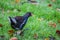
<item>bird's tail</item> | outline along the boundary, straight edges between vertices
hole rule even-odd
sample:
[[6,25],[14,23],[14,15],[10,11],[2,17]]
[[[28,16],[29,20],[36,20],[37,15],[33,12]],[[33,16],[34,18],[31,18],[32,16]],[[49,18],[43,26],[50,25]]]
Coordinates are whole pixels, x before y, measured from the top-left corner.
[[16,24],[17,23],[15,19],[10,17],[9,15],[9,19],[10,23],[15,23]]

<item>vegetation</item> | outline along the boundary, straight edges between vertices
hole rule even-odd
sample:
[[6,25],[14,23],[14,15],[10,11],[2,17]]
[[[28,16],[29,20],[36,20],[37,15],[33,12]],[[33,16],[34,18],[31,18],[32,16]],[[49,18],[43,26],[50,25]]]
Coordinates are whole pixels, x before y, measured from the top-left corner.
[[[21,36],[18,36],[18,35],[16,36],[19,40],[34,40],[34,34],[37,34],[38,35],[38,38],[37,38],[38,40],[45,40],[45,38],[48,38],[50,36],[50,33],[52,36],[56,37],[56,40],[60,40],[59,36],[56,34],[56,30],[60,30],[60,23],[59,22],[60,21],[60,11],[59,8],[60,8],[59,4],[60,5],[60,1],[59,0],[55,0],[55,1],[48,1],[48,0],[46,0],[44,1],[44,0],[41,0],[39,1],[39,0],[37,0],[37,1],[39,4],[36,5],[36,4],[32,4],[32,3],[24,3],[22,4],[22,2],[25,2],[24,0],[23,1],[19,1],[17,2],[15,0],[0,0],[0,24],[2,24],[3,25],[3,27],[0,27],[0,35],[4,35],[5,36],[5,40],[9,40],[11,36],[12,37],[12,36],[9,35],[9,33],[8,32],[9,30],[12,30],[11,26],[10,25],[8,18],[10,15],[11,17],[20,16],[24,15],[26,12],[32,12],[33,16],[29,18],[28,22],[27,23],[25,26],[23,30],[25,29],[28,28],[29,30],[26,30],[24,31],[24,36],[22,37]],[[53,26],[50,24],[49,23],[53,23],[54,24]],[[27,1],[26,1],[27,2]],[[57,8],[58,8],[58,9]]]

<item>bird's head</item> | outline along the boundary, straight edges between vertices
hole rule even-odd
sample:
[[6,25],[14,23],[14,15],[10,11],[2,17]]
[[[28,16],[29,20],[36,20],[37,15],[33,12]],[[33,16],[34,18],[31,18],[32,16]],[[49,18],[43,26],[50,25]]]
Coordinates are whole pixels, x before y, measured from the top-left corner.
[[29,17],[33,15],[32,14],[31,12],[27,12],[27,14]]
[[30,12],[28,12],[23,16],[28,17],[32,16],[32,13]]

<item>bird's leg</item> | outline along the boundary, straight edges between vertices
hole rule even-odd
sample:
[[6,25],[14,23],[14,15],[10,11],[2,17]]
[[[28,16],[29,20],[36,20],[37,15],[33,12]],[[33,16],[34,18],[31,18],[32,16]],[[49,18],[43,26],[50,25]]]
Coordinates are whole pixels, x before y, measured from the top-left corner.
[[17,33],[18,36],[22,31],[23,30],[18,30]]
[[13,36],[17,36],[17,31],[15,31],[13,35]]
[[16,35],[22,35],[23,34],[23,30],[19,30],[14,33]]
[[27,28],[23,30],[19,30],[14,33],[14,36],[21,35],[19,36],[23,36],[24,31],[29,30],[29,28]]
[[22,32],[22,30],[17,30],[19,31],[15,31],[13,36],[16,36],[21,34]]
[[20,34],[22,36],[24,36],[24,30],[22,30]]

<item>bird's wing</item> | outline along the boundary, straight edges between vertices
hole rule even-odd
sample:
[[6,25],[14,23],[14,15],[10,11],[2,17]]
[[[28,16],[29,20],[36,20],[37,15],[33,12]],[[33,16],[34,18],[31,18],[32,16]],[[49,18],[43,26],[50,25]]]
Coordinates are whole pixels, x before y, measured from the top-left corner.
[[19,27],[21,30],[25,24],[26,24],[27,20],[26,18],[21,24]]
[[15,19],[13,17],[12,20],[15,24],[17,23]]
[[21,24],[24,20],[25,19],[21,16],[16,16],[15,18],[18,24],[19,22]]
[[27,21],[27,18],[25,18],[22,16],[16,16],[15,18],[17,22],[18,23],[17,28],[21,29],[19,30],[23,29],[23,28]]
[[15,19],[10,17],[9,18],[10,23],[16,24],[17,23]]

